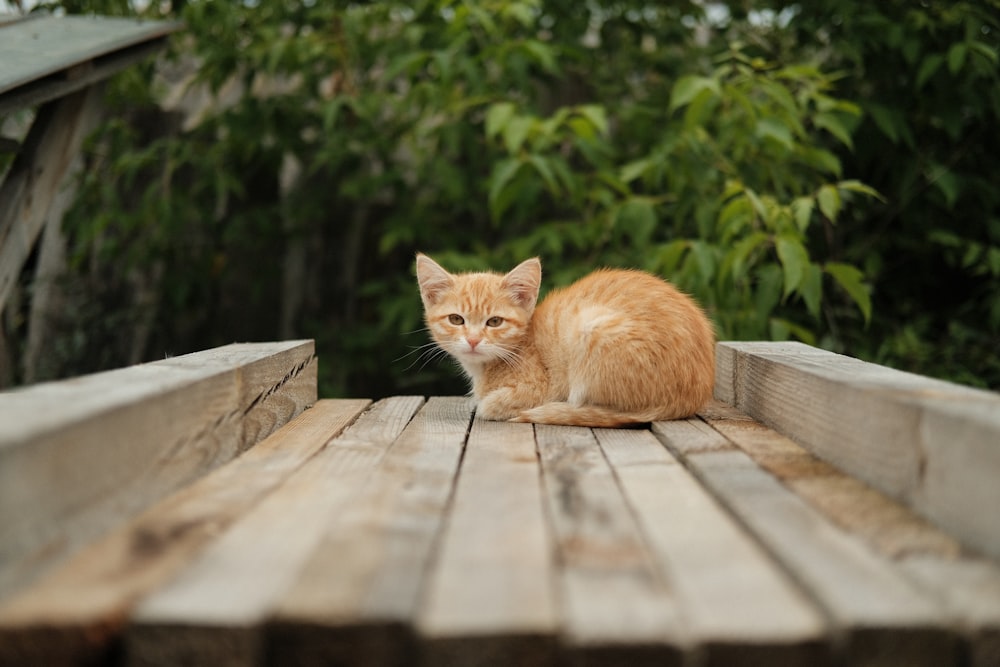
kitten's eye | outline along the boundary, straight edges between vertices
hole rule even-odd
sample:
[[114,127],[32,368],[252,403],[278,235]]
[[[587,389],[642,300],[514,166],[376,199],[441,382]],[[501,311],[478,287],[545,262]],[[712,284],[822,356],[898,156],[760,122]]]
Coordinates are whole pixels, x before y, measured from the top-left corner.
[[486,326],[491,327],[496,327],[500,326],[503,322],[503,318],[496,316],[489,318],[486,322]]
[[452,314],[448,316],[448,319],[451,324],[456,326],[464,324],[464,319],[460,315],[456,314]]

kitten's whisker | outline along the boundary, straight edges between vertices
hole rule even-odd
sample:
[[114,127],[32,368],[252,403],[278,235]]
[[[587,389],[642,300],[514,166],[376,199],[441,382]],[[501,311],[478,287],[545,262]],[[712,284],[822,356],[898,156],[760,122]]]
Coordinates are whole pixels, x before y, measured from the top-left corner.
[[423,370],[427,365],[433,361],[439,361],[444,358],[450,358],[450,355],[446,351],[439,348],[439,349],[432,351],[426,355],[424,361],[418,370]]
[[421,332],[429,332],[429,328],[425,326],[423,327],[409,331],[401,332],[401,335],[412,335]]
[[441,349],[434,341],[414,347],[411,350],[394,361],[394,363],[402,360],[412,355],[417,355],[409,365],[404,370],[404,372],[410,370],[419,363],[421,364],[418,370],[422,370],[428,363],[448,354],[445,350]]
[[431,342],[417,346],[410,346],[409,349],[410,351],[397,358],[393,360],[393,363],[400,361],[412,355],[424,352],[428,350],[428,348],[432,348],[436,346],[437,343]]

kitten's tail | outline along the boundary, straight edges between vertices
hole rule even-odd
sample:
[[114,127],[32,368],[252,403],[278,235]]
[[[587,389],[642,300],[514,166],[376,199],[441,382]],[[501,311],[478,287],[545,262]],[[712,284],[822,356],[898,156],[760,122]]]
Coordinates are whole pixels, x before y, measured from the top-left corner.
[[675,413],[661,408],[635,412],[626,412],[604,407],[592,405],[576,406],[566,402],[551,402],[522,412],[512,421],[556,425],[614,428],[656,421],[682,418],[689,416],[694,412],[675,411]]

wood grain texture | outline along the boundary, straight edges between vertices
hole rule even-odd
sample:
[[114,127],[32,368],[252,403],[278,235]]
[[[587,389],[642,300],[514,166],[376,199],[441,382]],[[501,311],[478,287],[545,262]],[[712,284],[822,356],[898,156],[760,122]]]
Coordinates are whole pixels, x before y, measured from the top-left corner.
[[20,87],[99,58],[103,58],[139,45],[162,38],[183,26],[178,22],[139,20],[128,18],[85,16],[49,16],[43,15],[3,26],[3,37],[0,48],[0,99]]
[[995,483],[1000,467],[1000,395],[889,369],[800,344],[786,343],[720,343],[716,351],[722,367],[731,369],[731,377],[732,396],[723,387],[718,397],[731,398],[734,406],[809,449],[813,453],[911,507],[970,546],[1000,558],[1000,523],[979,508],[1000,506],[1000,484]]
[[316,400],[315,363],[312,341],[237,345],[0,394],[0,594],[9,593],[70,554],[73,549],[247,449]]
[[[601,447],[611,464],[663,570],[668,574],[700,664],[736,667],[740,665],[823,665],[831,660],[827,628],[821,611],[811,602],[785,572],[669,452],[648,430],[596,430]],[[691,420],[658,424],[660,431],[672,430],[672,443],[705,443],[704,423]]]
[[965,637],[968,647],[968,664],[972,667],[994,667],[1000,664],[1000,566],[995,561],[967,556],[954,559],[947,559],[929,555],[919,555],[906,558],[902,563],[904,571],[937,597],[945,610],[954,620]]
[[753,421],[731,408],[715,405],[706,410],[707,421],[787,486],[839,527],[862,540],[872,549],[898,565],[900,570],[936,601],[938,607],[967,645],[966,651],[975,665],[996,664],[1000,654],[997,640],[1000,636],[1000,564],[964,552],[954,538],[933,526],[904,506],[859,481],[820,461],[803,448],[776,432]]
[[957,659],[957,640],[947,618],[928,595],[915,586],[891,562],[878,556],[861,542],[838,528],[761,468],[741,450],[692,454],[685,459],[687,464],[823,607],[834,625],[834,633],[840,637],[847,665],[952,665]]
[[544,521],[541,485],[532,427],[527,424],[475,420],[470,433],[447,523],[430,572],[425,596],[416,620],[421,652],[427,665],[549,664],[554,655],[556,626],[555,585],[551,539]]
[[635,661],[637,655],[664,665],[682,664],[686,638],[674,591],[658,568],[591,429],[536,425],[537,446],[542,465],[546,501],[555,539],[564,644],[576,659],[594,663],[598,655],[603,662]]
[[424,400],[419,397],[394,397],[380,402],[285,480],[283,484],[214,541],[171,582],[144,599],[133,614],[126,636],[126,655],[130,665],[214,664],[253,665],[264,657],[263,621],[292,583],[322,537],[327,524],[357,496],[382,459]]
[[329,520],[325,534],[290,588],[282,596],[269,620],[269,651],[276,665],[402,665],[411,663],[415,649],[410,624],[417,612],[435,540],[440,533],[471,418],[472,402],[465,398],[431,398],[385,455],[379,473],[357,494],[350,505]]
[[316,404],[256,447],[148,509],[132,521],[85,548],[30,587],[0,604],[0,665],[55,664],[98,664],[115,649],[117,636],[132,606],[142,597],[167,581],[212,539],[250,509],[346,427],[370,403],[365,400],[325,400]]
[[59,188],[64,182],[85,138],[99,122],[102,104],[100,87],[91,87],[47,104],[40,109],[25,140],[23,147],[0,183],[0,313],[4,310],[8,298],[29,256],[48,217],[50,203],[57,198]]

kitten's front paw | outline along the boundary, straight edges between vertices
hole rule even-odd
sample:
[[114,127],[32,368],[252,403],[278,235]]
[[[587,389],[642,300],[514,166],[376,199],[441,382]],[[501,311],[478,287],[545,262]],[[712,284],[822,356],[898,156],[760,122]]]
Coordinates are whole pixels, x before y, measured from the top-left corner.
[[503,421],[510,420],[519,416],[522,411],[513,404],[511,389],[503,388],[491,392],[480,401],[477,407],[477,416],[487,420],[498,421]]

